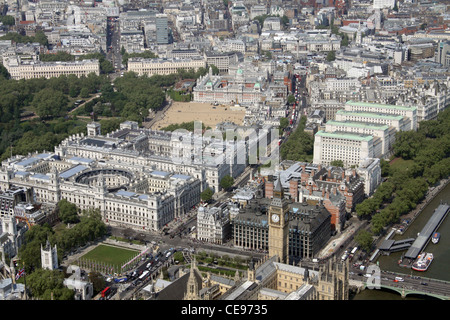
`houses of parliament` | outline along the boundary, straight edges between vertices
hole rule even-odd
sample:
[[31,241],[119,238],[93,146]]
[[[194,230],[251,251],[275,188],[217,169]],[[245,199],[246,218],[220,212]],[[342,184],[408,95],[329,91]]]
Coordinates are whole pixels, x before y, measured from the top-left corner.
[[159,300],[289,300],[348,300],[349,296],[348,280],[348,260],[344,262],[336,258],[331,259],[317,268],[311,268],[301,265],[296,266],[289,264],[287,251],[288,245],[288,233],[289,211],[279,182],[274,190],[274,194],[268,214],[269,221],[269,255],[264,259],[256,263],[251,262],[245,276],[241,277],[237,271],[233,279],[209,273],[200,272],[194,259],[186,272],[182,272],[179,278],[159,292],[153,292],[152,299]]

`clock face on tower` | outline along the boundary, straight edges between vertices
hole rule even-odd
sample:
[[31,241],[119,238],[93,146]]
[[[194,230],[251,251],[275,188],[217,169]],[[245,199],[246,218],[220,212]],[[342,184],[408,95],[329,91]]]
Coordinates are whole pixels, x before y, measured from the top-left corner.
[[274,223],[278,223],[280,218],[279,215],[275,214],[272,214],[271,218]]

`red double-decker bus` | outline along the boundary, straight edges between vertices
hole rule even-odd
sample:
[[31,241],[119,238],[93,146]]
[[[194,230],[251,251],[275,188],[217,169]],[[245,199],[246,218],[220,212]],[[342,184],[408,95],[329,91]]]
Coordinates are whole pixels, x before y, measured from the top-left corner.
[[111,291],[111,287],[107,287],[101,292],[101,296],[102,298],[106,298],[110,292]]

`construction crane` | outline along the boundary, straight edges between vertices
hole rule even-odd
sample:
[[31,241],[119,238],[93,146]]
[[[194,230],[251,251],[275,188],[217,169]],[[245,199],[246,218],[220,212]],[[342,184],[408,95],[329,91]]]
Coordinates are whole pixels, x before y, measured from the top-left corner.
[[24,214],[24,216],[16,216],[16,219],[19,221],[25,222],[27,225],[29,230],[30,229],[31,229],[32,224],[30,222],[28,218],[28,216],[27,218]]

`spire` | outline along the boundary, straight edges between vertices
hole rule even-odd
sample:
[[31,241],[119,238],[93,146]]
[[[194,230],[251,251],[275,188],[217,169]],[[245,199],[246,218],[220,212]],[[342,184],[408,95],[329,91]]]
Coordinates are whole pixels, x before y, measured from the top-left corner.
[[284,198],[284,194],[283,189],[281,185],[281,181],[280,174],[278,174],[278,176],[276,184],[274,188],[274,196],[276,196],[281,199]]
[[196,264],[195,257],[191,262],[191,267],[190,269],[189,276],[187,284],[187,290],[184,297],[184,300],[198,300],[199,298],[199,290],[197,281],[195,275]]
[[234,277],[235,284],[236,283],[240,281],[240,277],[239,272],[237,269]]
[[250,281],[255,281],[255,265],[253,261],[254,260],[250,261],[249,266],[247,272],[247,280]]

